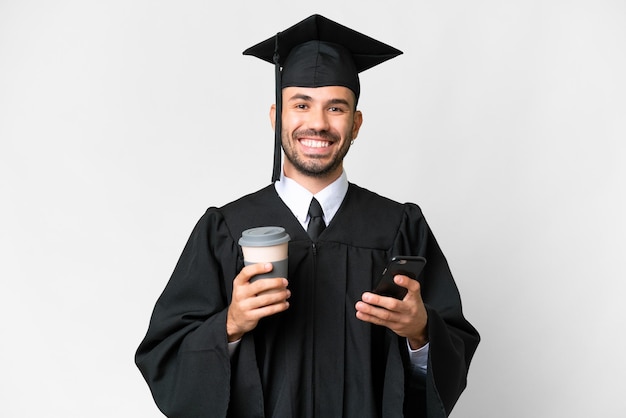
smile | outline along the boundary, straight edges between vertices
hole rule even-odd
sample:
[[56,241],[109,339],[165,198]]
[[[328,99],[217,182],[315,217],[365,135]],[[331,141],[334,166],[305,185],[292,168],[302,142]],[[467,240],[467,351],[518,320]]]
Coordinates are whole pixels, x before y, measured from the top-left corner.
[[305,139],[301,139],[300,141],[302,145],[303,145],[310,148],[325,148],[331,146],[331,141],[321,140]]

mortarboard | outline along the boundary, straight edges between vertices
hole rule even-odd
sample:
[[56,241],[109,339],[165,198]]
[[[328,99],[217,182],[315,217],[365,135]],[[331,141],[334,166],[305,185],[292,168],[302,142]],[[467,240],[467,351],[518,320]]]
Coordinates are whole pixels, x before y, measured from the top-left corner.
[[243,55],[252,55],[275,65],[276,89],[276,113],[274,163],[272,181],[276,181],[280,176],[281,146],[282,88],[291,86],[304,87],[343,86],[353,90],[357,101],[360,93],[359,73],[401,54],[399,50],[324,17],[320,15],[313,15],[260,43],[245,50]]

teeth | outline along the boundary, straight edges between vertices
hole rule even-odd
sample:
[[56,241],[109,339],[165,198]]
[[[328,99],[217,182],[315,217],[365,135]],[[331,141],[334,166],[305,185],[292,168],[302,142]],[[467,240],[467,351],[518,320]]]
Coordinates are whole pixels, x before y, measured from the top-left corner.
[[330,145],[328,141],[320,141],[308,139],[303,139],[301,142],[304,146],[314,148],[322,148],[327,147]]

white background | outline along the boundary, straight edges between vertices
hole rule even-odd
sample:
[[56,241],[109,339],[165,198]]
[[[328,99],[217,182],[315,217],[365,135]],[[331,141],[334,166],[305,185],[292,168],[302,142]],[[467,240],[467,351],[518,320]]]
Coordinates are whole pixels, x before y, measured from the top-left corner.
[[258,1],[0,0],[0,403],[3,417],[160,417],[132,357],[146,330],[153,304],[166,283],[193,225],[208,206],[221,205],[269,183],[273,137],[268,115],[273,98],[273,66],[240,54],[244,49],[316,12],[404,50],[404,55],[362,74],[361,108],[366,122],[345,163],[350,180],[394,199],[420,203],[452,267],[469,317],[483,337],[471,368],[468,385],[452,417],[626,417],[623,349],[626,314],[623,299],[626,197],[626,2],[605,0],[361,1],[328,2]]

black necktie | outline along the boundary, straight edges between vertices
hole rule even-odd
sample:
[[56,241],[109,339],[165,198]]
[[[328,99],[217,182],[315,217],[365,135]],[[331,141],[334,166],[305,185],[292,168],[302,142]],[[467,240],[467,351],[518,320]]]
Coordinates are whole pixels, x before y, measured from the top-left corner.
[[310,219],[307,231],[312,240],[316,241],[326,226],[323,219],[323,212],[321,207],[318,201],[313,197],[309,209],[309,213]]

